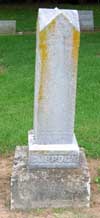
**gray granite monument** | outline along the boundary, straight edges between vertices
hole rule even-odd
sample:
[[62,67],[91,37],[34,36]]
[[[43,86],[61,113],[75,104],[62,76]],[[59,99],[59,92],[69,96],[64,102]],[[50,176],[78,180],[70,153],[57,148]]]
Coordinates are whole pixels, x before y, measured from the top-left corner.
[[78,54],[80,39],[80,30],[78,12],[73,10],[62,10],[55,8],[57,9],[39,9],[37,27],[36,59],[35,80],[34,118],[34,128],[28,132],[28,147],[17,147],[16,149],[12,175],[11,182],[11,209],[26,209],[52,207],[89,207],[90,201],[90,178],[87,163],[85,156],[84,151],[80,149],[74,132],[75,108],[76,88],[77,76]]
[[14,20],[0,20],[0,34],[15,34],[16,32],[16,21]]
[[94,31],[94,22],[93,11],[89,10],[80,10],[78,11],[79,15],[80,29],[82,31]]

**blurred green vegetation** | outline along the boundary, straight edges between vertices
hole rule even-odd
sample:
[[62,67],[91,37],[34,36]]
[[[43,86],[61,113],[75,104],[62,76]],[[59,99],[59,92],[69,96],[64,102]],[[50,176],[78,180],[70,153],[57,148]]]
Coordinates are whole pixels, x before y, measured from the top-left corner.
[[67,9],[71,9],[86,10],[93,10],[94,14],[94,20],[95,28],[96,28],[100,27],[100,8],[99,4],[93,5],[77,5],[63,4],[59,3],[61,4],[48,3],[47,1],[47,3],[40,5],[38,3],[30,6],[31,5],[6,5],[4,6],[0,5],[0,19],[2,20],[9,19],[13,20],[14,18],[17,22],[17,31],[35,31],[36,29],[36,21],[38,9],[40,7],[54,8],[55,7]]

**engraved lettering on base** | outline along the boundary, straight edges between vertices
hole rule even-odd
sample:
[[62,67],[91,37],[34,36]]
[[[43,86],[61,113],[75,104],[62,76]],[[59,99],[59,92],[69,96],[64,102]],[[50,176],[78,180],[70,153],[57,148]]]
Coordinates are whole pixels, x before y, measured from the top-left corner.
[[38,167],[39,168],[53,168],[72,167],[72,168],[80,166],[79,165],[79,158],[77,154],[78,153],[72,152],[71,153],[67,155],[65,154],[61,155],[57,154],[56,155],[52,154],[44,155],[46,154],[42,155],[41,154],[39,155],[40,154],[36,155],[34,154],[30,156],[30,160],[29,160],[31,164],[31,167],[34,168]]

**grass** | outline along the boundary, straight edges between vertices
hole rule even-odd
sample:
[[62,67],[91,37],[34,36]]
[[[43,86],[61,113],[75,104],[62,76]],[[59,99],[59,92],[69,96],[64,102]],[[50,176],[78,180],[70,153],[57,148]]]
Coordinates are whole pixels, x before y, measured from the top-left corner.
[[0,39],[0,64],[3,68],[2,72],[0,74],[0,146],[0,152],[4,152],[12,150],[15,146],[15,145],[22,144],[27,144],[27,132],[32,126],[32,121],[33,111],[32,107],[33,103],[33,84],[34,74],[35,48],[35,36],[1,36]]
[[[0,152],[8,152],[14,149],[16,145],[27,144],[27,136],[28,130],[32,128],[33,106],[33,83],[34,79],[35,57],[35,35],[20,36],[16,36],[1,36],[0,39],[0,97]],[[79,144],[85,148],[87,152],[87,154],[93,157],[100,157],[100,41],[99,43],[100,36],[100,32],[94,33],[83,33],[81,36],[81,42],[79,60],[78,81],[77,98],[76,121],[75,131],[78,139]]]
[[25,5],[19,6],[18,5],[8,6],[7,5],[3,6],[1,4],[0,9],[0,18],[1,20],[10,19],[15,19],[17,22],[17,31],[35,31],[36,29],[36,20],[38,8],[41,7],[54,8],[56,6],[60,7],[58,8],[74,9],[78,9],[78,10],[82,9],[89,10],[93,10],[94,14],[94,23],[96,28],[100,27],[100,5],[96,4],[97,5],[77,5],[61,4],[57,4],[57,5],[50,3],[52,4],[48,4],[48,2],[43,5],[36,4],[29,6]]
[[94,157],[100,157],[100,133],[99,135],[100,129],[100,33],[92,33],[94,34],[88,33],[90,34],[82,34],[81,37],[81,44],[80,49],[79,64],[78,81],[77,100],[77,104],[76,125],[76,131],[80,145],[81,145],[86,148],[88,154]]
[[0,19],[3,20],[7,20],[5,19],[12,20],[16,20],[16,23],[17,31],[35,31],[36,27],[36,23],[37,11],[37,7],[35,6],[26,8],[28,7],[24,6],[21,7],[17,6],[0,6]]

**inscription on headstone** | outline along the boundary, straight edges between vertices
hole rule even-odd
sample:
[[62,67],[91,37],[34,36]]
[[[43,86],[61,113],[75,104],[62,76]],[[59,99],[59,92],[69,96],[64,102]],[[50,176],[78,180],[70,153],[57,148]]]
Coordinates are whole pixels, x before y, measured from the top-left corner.
[[32,169],[35,168],[63,168],[61,167],[66,168],[79,167],[79,159],[76,151],[76,153],[74,152],[69,153],[71,154],[67,154],[64,152],[61,153],[63,154],[56,153],[58,154],[49,154],[49,153],[45,155],[46,154],[42,155],[40,154],[37,155],[35,154],[30,157],[30,163],[31,161],[30,170],[31,168],[32,166]]

